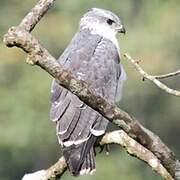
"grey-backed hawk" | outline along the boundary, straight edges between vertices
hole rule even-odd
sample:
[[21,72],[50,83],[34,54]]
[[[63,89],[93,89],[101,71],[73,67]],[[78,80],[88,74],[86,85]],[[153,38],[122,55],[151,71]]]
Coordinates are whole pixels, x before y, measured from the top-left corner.
[[[116,38],[116,32],[125,33],[125,30],[119,18],[113,13],[107,10],[97,8],[93,8],[84,14],[79,23],[79,29],[66,49],[59,59],[59,61],[63,66],[67,68],[78,78],[86,82],[90,88],[111,102],[119,101],[121,96],[123,81],[127,78],[120,61],[120,52],[118,42]],[[62,148],[62,151],[67,163],[69,169],[72,175],[76,176],[80,174],[89,173],[91,174],[95,169],[95,161],[94,146],[98,137],[103,135],[108,124],[108,120],[104,118],[97,112],[85,104],[76,96],[58,84],[53,79],[51,93],[51,97],[50,97],[52,105],[50,113],[50,117],[52,121],[56,122],[56,129],[58,140]]]

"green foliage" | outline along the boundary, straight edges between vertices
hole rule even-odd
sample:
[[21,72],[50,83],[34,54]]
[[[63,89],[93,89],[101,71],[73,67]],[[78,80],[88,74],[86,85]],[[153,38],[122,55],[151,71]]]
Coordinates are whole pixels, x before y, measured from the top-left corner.
[[[60,55],[67,45],[76,31],[80,17],[91,7],[99,7],[111,10],[116,13],[120,17],[126,28],[127,32],[126,36],[118,36],[121,47],[122,61],[128,76],[128,81],[125,82],[123,98],[119,105],[123,109],[134,115],[138,119],[147,127],[159,135],[162,139],[176,154],[179,159],[180,157],[179,151],[180,145],[178,138],[180,134],[180,126],[179,119],[180,115],[178,98],[165,93],[146,80],[145,82],[141,81],[140,77],[129,62],[122,57],[125,52],[129,52],[134,58],[144,60],[140,63],[146,71],[155,74],[165,73],[179,69],[180,43],[180,35],[179,31],[180,25],[180,1],[154,0],[150,1],[144,0],[129,0],[113,1],[105,0],[101,1],[95,0],[67,0],[65,1],[56,1],[54,5],[36,27],[33,33],[46,48],[56,57]],[[49,98],[49,94],[52,78],[45,72],[37,67],[32,67],[25,64],[25,53],[16,48],[9,49],[0,41],[0,131],[0,179],[6,180],[19,179],[26,173],[49,167],[59,158],[60,152],[55,133],[55,124],[49,120],[49,111],[50,107]],[[109,156],[105,156],[104,153],[97,155],[97,171],[91,176],[83,176],[79,179],[113,179],[140,180],[145,178],[148,180],[152,179],[157,180],[162,179],[142,162],[136,159],[131,157],[124,152],[119,152],[122,148],[115,146]],[[33,0],[0,0],[0,36],[2,37],[7,31],[10,26],[18,25],[21,20],[30,9],[37,1]],[[180,78],[176,77],[164,81],[173,88],[180,89]],[[62,178],[67,179],[73,179],[68,173]]]

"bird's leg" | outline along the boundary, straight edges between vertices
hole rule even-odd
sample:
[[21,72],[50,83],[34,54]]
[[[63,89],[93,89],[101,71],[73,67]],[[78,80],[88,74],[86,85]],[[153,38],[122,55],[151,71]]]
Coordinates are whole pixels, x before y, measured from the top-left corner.
[[100,146],[100,150],[99,153],[101,153],[104,149],[105,146],[106,154],[107,155],[109,155],[110,149],[110,145],[108,144],[104,144],[106,145]]
[[106,149],[106,155],[109,155],[110,149],[110,145],[108,144],[105,145]]
[[100,145],[100,149],[99,153],[101,153],[104,149],[104,147],[105,145],[101,146]]

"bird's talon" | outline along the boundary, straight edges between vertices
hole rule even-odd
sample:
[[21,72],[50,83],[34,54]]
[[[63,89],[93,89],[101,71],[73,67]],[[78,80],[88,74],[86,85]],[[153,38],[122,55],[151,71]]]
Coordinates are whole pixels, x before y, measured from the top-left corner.
[[100,146],[100,150],[99,153],[103,153],[102,152],[104,149],[104,145],[102,146]]

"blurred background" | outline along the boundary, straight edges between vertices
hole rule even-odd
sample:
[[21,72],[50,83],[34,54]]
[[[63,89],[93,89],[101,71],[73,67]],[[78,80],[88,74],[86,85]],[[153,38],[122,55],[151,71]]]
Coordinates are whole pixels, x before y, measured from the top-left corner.
[[[127,51],[134,59],[141,60],[141,65],[145,70],[151,74],[162,74],[174,71],[179,69],[180,47],[180,0],[175,0],[171,1],[165,0],[127,0],[115,1],[105,0],[101,1],[95,0],[66,0],[64,1],[56,1],[54,5],[36,27],[32,33],[52,55],[58,58],[72,38],[77,30],[79,20],[84,13],[91,7],[98,7],[111,10],[119,16],[124,24],[127,32],[126,36],[118,35],[119,42],[121,47],[121,56],[122,62],[127,73],[128,79],[125,83],[123,97],[119,105],[124,110],[135,116],[143,125],[156,133],[175,153],[180,160],[180,103],[178,98],[166,93],[147,80],[143,81],[130,62],[129,62],[122,56]],[[16,48],[8,49],[0,40],[0,179],[5,180],[20,180],[25,173],[32,172],[49,167],[56,162],[61,155],[60,149],[55,134],[55,124],[49,120],[49,108],[50,110],[49,95],[52,79],[46,72],[35,66],[31,67],[25,63],[26,54],[21,50]],[[119,146],[113,145],[108,156],[104,152],[97,155],[96,159],[97,163],[97,171],[91,176],[84,175],[79,179],[88,180],[97,180],[101,179],[105,180],[114,179],[139,180],[160,180],[162,178],[151,170],[152,169],[139,160],[130,156]],[[3,36],[11,26],[18,25],[22,19],[38,0],[0,0],[0,34],[1,40]],[[180,90],[180,76],[162,81],[171,87]],[[62,179],[66,180],[75,179],[66,172]]]

